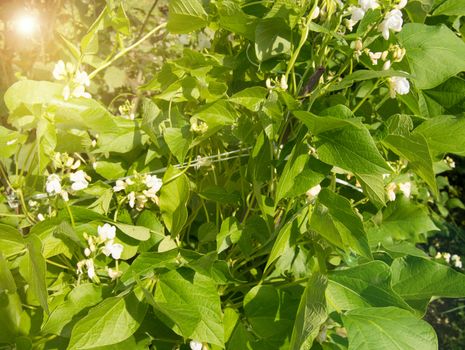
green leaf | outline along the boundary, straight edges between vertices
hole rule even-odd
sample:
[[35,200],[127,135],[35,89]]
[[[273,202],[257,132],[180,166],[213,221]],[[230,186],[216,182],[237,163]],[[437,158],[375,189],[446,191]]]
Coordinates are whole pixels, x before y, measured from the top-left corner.
[[188,214],[186,206],[189,198],[189,181],[186,175],[185,175],[178,170],[172,167],[169,167],[166,172],[163,179],[163,185],[160,191],[160,208],[163,220],[166,227],[173,237],[179,235],[187,220]]
[[47,81],[42,81],[22,80],[15,83],[11,86],[8,89],[5,93],[4,98],[5,103],[10,112],[14,112],[22,103],[29,108],[38,104],[40,105],[52,102],[57,97],[61,98],[61,94],[63,89],[63,84],[54,83]]
[[465,14],[465,4],[463,1],[459,0],[446,0],[434,10],[433,15],[434,16],[444,15],[449,16],[464,16]]
[[445,115],[443,116],[439,116],[425,121],[414,130],[414,134],[420,134],[425,137],[431,150],[434,155],[441,155],[447,153],[452,153],[460,155],[465,155],[465,117],[457,117]]
[[403,28],[398,37],[402,45],[406,50],[406,56],[408,60],[415,85],[420,89],[430,89],[440,84],[460,72],[465,70],[465,62],[463,58],[465,55],[465,43],[444,25],[438,26],[429,26],[418,23],[408,23]]
[[276,56],[284,54],[289,54],[291,49],[291,31],[288,25],[283,18],[275,17],[262,19],[257,23],[255,31],[255,52],[259,61],[263,61]]
[[200,342],[205,342],[224,347],[224,330],[222,321],[223,315],[221,309],[220,297],[217,291],[216,284],[208,277],[185,268],[183,268],[160,275],[158,280],[154,298],[160,311],[175,324],[163,319],[175,332],[186,338],[195,339]]
[[145,241],[149,239],[150,237],[150,229],[147,228],[142,226],[137,226],[119,223],[115,223],[113,224],[126,235],[140,241]]
[[77,286],[69,293],[65,301],[61,303],[53,310],[48,318],[43,325],[41,330],[43,334],[54,334],[69,338],[73,327],[87,309],[88,308],[97,304],[102,301],[102,288],[91,283],[86,283]]
[[23,237],[19,231],[15,228],[11,226],[4,224],[0,223],[0,250],[5,256],[11,255],[17,253],[25,248],[25,242]]
[[15,293],[16,291],[16,284],[13,276],[8,266],[7,260],[4,257],[1,251],[0,252],[0,294],[3,293]]
[[223,100],[218,100],[202,109],[193,116],[202,120],[207,124],[209,128],[215,128],[226,125],[230,125],[234,123],[237,117],[236,113],[230,102]]
[[156,269],[175,269],[179,265],[177,258],[179,253],[177,249],[173,249],[165,252],[146,252],[142,253],[133,261],[129,267],[120,278],[120,282],[127,286],[136,281],[136,279],[141,279],[146,276],[153,274]]
[[266,340],[269,345],[268,348],[277,349],[281,347],[284,349],[289,349],[289,343],[296,314],[299,303],[299,299],[294,298],[288,293],[283,290],[267,285],[259,285],[251,289],[244,297],[244,313],[254,333],[261,338]]
[[347,251],[353,250],[359,254],[368,258],[372,259],[371,253],[361,218],[356,214],[352,208],[349,200],[327,189],[322,189],[318,196],[316,204],[310,220],[310,229],[315,231],[333,244]]
[[218,254],[225,250],[233,244],[238,243],[242,235],[242,230],[238,221],[233,217],[228,217],[222,222],[220,231],[216,237],[217,245],[217,252]]
[[202,6],[202,2],[199,0],[173,0],[169,2],[169,14],[167,27],[170,32],[175,33],[188,33],[206,26],[208,22],[207,19],[207,14]]
[[235,205],[241,202],[241,195],[237,192],[228,192],[224,187],[212,185],[204,188],[198,195],[202,198],[219,203]]
[[187,153],[189,149],[190,144],[192,140],[192,135],[190,131],[188,126],[181,128],[166,128],[163,133],[164,139],[169,148],[171,152],[176,158],[180,163],[183,163]]
[[225,0],[217,3],[218,9],[219,19],[217,23],[221,27],[234,33],[242,35],[251,41],[253,41],[255,37],[256,18],[248,15],[243,12],[240,6],[236,1]]
[[383,141],[383,143],[399,156],[409,161],[409,165],[428,185],[436,197],[439,195],[433,168],[433,163],[427,142],[424,136],[418,133],[410,136],[394,135],[388,135]]
[[320,274],[314,274],[309,280],[302,296],[296,316],[289,349],[292,350],[309,350],[312,346],[314,340],[320,331],[320,327],[326,320],[328,316],[326,304],[325,291],[328,284],[328,278]]
[[134,292],[122,296],[110,297],[91,309],[88,314],[77,322],[72,331],[71,337],[68,349],[70,350],[85,349],[114,344],[121,342],[130,337],[139,327],[145,315],[147,308],[147,304],[141,302]]
[[391,266],[392,274],[392,287],[399,295],[412,305],[416,305],[416,301],[424,300],[429,301],[433,296],[438,297],[458,298],[465,296],[465,275],[445,265],[433,261],[429,259],[412,256],[408,256],[395,259]]
[[0,125],[0,160],[1,158],[5,159],[10,157],[18,151],[20,145],[25,143],[27,136],[16,131],[8,129]]
[[29,253],[28,258],[28,281],[32,290],[39,301],[42,308],[49,314],[48,303],[47,299],[48,297],[46,281],[46,272],[47,270],[45,258],[42,254],[42,243],[39,237],[35,235],[31,235],[28,239],[26,245]]
[[268,90],[263,87],[256,86],[247,88],[235,94],[229,98],[229,101],[243,106],[253,112],[258,112],[263,104],[268,93]]
[[382,308],[364,308],[353,310],[342,316],[343,322],[348,334],[349,344],[348,350],[377,350],[381,349],[424,350],[438,350],[438,340],[433,328],[428,323],[413,316],[410,312],[394,307],[384,307]]
[[390,267],[381,261],[373,261],[361,265],[346,269],[332,271],[329,275],[329,283],[326,292],[326,297],[329,303],[337,312],[372,306],[377,307],[393,306],[412,311],[410,307],[399,295],[395,293],[391,287],[391,272]]
[[424,207],[414,203],[403,197],[402,197],[393,202],[390,202],[382,214],[382,220],[380,224],[369,229],[370,242],[372,246],[385,241],[392,242],[392,239],[401,240],[411,240],[416,241],[417,237],[421,234],[427,233],[429,231],[438,230],[432,221]]
[[295,145],[293,150],[290,156],[287,160],[284,168],[281,174],[276,188],[275,202],[276,206],[280,200],[285,197],[288,192],[292,190],[294,184],[297,177],[302,171],[307,163],[309,159],[308,148],[305,143],[300,142]]

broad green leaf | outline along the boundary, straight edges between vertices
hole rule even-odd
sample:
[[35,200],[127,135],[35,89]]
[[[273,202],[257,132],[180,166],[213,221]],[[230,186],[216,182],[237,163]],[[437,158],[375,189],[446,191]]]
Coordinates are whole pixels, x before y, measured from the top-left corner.
[[0,325],[1,329],[0,334],[0,343],[13,343],[15,339],[20,333],[21,325],[22,303],[20,298],[17,293],[8,293],[2,291],[0,294]]
[[256,139],[255,144],[249,158],[248,171],[250,175],[252,181],[258,184],[265,182],[269,180],[271,176],[271,149],[270,145],[269,140],[266,136],[265,132],[262,131]]
[[435,196],[439,195],[433,168],[433,162],[427,142],[424,136],[418,133],[410,136],[394,135],[388,135],[383,141],[383,143],[399,156],[409,161],[409,165],[429,186]]
[[46,313],[49,313],[47,300],[48,296],[46,281],[46,274],[47,268],[45,259],[42,253],[43,248],[42,243],[39,237],[35,235],[31,235],[28,239],[26,245],[29,253],[28,256],[28,281],[32,290]]
[[16,131],[8,129],[0,125],[0,160],[1,158],[5,159],[10,157],[17,152],[20,145],[26,142],[27,136]]
[[229,101],[243,106],[253,112],[256,112],[260,110],[261,106],[265,101],[265,99],[268,93],[267,89],[263,87],[255,86],[256,87],[247,88],[235,94],[229,98]]
[[388,265],[381,261],[373,261],[361,265],[346,269],[332,271],[329,275],[329,283],[326,292],[326,297],[329,305],[338,312],[348,310],[366,307],[378,307],[393,306],[405,309],[411,311],[410,307],[399,295],[395,293],[391,287],[391,271]]
[[204,342],[224,346],[224,330],[222,321],[223,315],[221,309],[220,297],[215,284],[212,279],[186,268],[168,272],[159,276],[155,293],[155,301],[160,308],[158,310],[174,323],[173,325],[167,324],[172,327],[175,332],[186,338],[195,339],[200,342]]
[[242,229],[238,221],[233,217],[228,217],[222,222],[220,231],[216,237],[217,247],[217,252],[218,254],[225,250],[232,245],[238,243],[242,235]]
[[38,104],[40,105],[49,103],[58,97],[60,99],[63,88],[63,84],[54,83],[47,81],[43,81],[21,80],[12,85],[5,93],[4,98],[5,103],[10,112],[14,112],[22,104],[23,104],[30,108],[34,105]]
[[295,238],[299,231],[299,222],[302,218],[302,212],[297,215],[295,215],[284,224],[279,230],[277,236],[270,253],[268,257],[267,263],[264,270],[267,270],[272,263],[282,256],[284,252],[292,246],[295,242]]
[[401,240],[412,240],[415,242],[420,235],[437,229],[424,207],[416,204],[403,197],[402,197],[388,204],[386,209],[382,212],[382,219],[380,223],[369,229],[369,237],[371,245],[374,246],[378,243],[386,242],[392,242],[392,239]]
[[251,41],[253,41],[255,37],[256,18],[248,15],[241,10],[240,4],[235,1],[225,0],[217,3],[219,16],[218,25],[225,29],[238,34],[242,35]]
[[178,236],[187,220],[188,215],[186,206],[189,198],[189,181],[186,175],[185,175],[178,170],[172,167],[169,167],[166,172],[163,179],[163,185],[160,191],[160,208],[164,224],[173,237]]
[[371,253],[361,218],[354,212],[348,199],[337,194],[327,189],[322,189],[318,196],[316,204],[310,220],[309,228],[322,236],[333,244],[347,251],[352,250],[365,257],[372,259]]
[[461,0],[446,0],[439,6],[434,10],[433,15],[434,16],[444,15],[449,16],[465,16],[465,3]]
[[288,192],[293,188],[296,178],[302,171],[307,163],[309,159],[308,148],[305,143],[301,142],[296,144],[290,156],[287,160],[284,168],[281,174],[276,188],[275,202],[276,206],[280,200],[285,197]]
[[69,338],[73,327],[80,317],[86,316],[84,312],[90,307],[93,306],[102,301],[102,288],[91,283],[86,283],[77,286],[69,293],[65,301],[58,305],[51,313],[44,323],[41,330],[45,334],[54,334]]
[[463,58],[465,55],[465,43],[444,25],[438,26],[429,26],[417,23],[408,23],[403,28],[398,37],[402,45],[406,50],[406,56],[408,60],[415,85],[420,89],[430,89],[440,84],[460,72],[465,70],[465,62]]
[[445,115],[443,116],[439,116],[425,121],[414,130],[414,134],[420,134],[424,136],[427,141],[432,153],[435,155],[441,155],[447,153],[452,153],[460,155],[465,155],[465,117],[457,117]]
[[0,249],[2,253],[6,256],[17,253],[24,249],[26,243],[23,237],[19,231],[15,228],[11,226],[4,224],[0,223]]
[[176,158],[180,163],[183,163],[185,159],[187,153],[192,139],[192,135],[190,131],[189,132],[189,127],[185,127],[181,128],[166,128],[163,133],[164,139],[169,148],[171,152]]
[[263,61],[276,56],[284,54],[289,54],[291,49],[291,31],[288,25],[283,18],[274,17],[262,19],[257,23],[255,31],[255,53],[259,61]]
[[10,293],[8,294],[15,293],[16,291],[16,284],[13,276],[8,266],[7,260],[6,260],[1,251],[0,252],[0,294],[5,293]]
[[195,117],[202,120],[207,124],[209,128],[215,128],[220,126],[229,125],[233,124],[237,117],[236,113],[230,102],[224,100],[220,100],[212,104],[208,105],[204,108],[196,113],[194,116]]
[[94,168],[97,173],[103,177],[108,180],[113,180],[122,177],[126,174],[126,170],[121,162],[112,160],[107,161],[103,160],[98,160],[95,164]]
[[137,226],[119,223],[114,223],[115,226],[128,236],[138,240],[140,241],[144,241],[149,239],[150,237],[150,231],[148,228],[141,226]]
[[[364,127],[359,118],[352,118],[352,115],[345,115],[338,117],[333,117],[329,115],[319,116],[309,112],[303,111],[295,111],[294,114],[299,120],[303,122],[314,135],[318,135],[325,132],[346,127],[351,126],[357,129],[363,129]],[[337,112],[345,113],[343,110]],[[350,114],[352,112],[349,110]]]
[[363,190],[366,195],[375,206],[379,208],[385,206],[385,198],[386,194],[383,176],[380,174],[368,174],[354,173],[357,179],[362,187]]
[[149,275],[153,275],[156,269],[175,269],[179,264],[177,258],[179,253],[177,249],[173,249],[165,252],[146,252],[142,253],[133,261],[129,267],[120,278],[120,282],[127,286],[134,282],[138,279],[142,279]]
[[395,259],[391,267],[392,273],[392,286],[394,290],[410,304],[415,305],[417,301],[425,300],[429,301],[433,296],[440,297],[457,298],[465,296],[465,274],[459,272],[448,266],[441,264],[429,259],[412,256],[405,256],[407,257]]
[[121,296],[111,297],[106,299],[96,306],[92,308],[86,316],[78,321],[72,331],[68,350],[89,349],[96,347],[115,344],[123,341],[131,336],[139,327],[145,315],[147,308],[147,304],[141,302],[134,292]]
[[378,308],[364,308],[353,310],[342,316],[343,323],[347,331],[349,342],[348,350],[378,350],[382,349],[423,350],[438,350],[438,340],[434,329],[426,322],[417,318],[407,311],[394,307],[380,307]]
[[314,274],[309,280],[303,294],[302,295],[295,319],[294,326],[291,338],[291,342],[289,348],[291,350],[309,350],[312,346],[313,342],[320,330],[320,326],[326,321],[328,314],[326,304],[325,291],[327,287],[328,281],[327,277],[320,274]]
[[452,77],[442,84],[432,89],[422,91],[423,95],[428,97],[438,104],[440,113],[431,115],[434,116],[441,114],[445,111],[450,111],[451,115],[453,112],[451,111],[460,111],[465,100],[465,80],[461,78],[457,77]]
[[175,33],[188,33],[201,28],[207,25],[207,14],[202,6],[202,1],[198,0],[171,0],[169,3],[169,14],[167,27],[170,32]]
[[267,341],[269,348],[276,349],[289,349],[289,344],[297,310],[300,301],[284,290],[267,285],[259,285],[251,289],[244,297],[244,313],[252,329],[254,334]]

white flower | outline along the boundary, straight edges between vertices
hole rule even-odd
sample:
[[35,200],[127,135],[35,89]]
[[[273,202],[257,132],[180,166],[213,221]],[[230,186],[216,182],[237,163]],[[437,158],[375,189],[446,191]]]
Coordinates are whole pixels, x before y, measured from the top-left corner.
[[408,94],[410,89],[410,85],[408,80],[404,77],[398,77],[394,76],[394,77],[389,78],[389,86],[390,94],[391,98],[395,98],[396,94],[403,95]]
[[87,257],[91,255],[91,250],[89,248],[85,248],[84,251],[84,255]]
[[407,183],[399,183],[399,187],[400,191],[404,194],[405,197],[409,198],[411,193],[411,183],[409,182],[405,182]]
[[91,98],[91,95],[87,92],[85,92],[85,87],[82,85],[77,85],[74,89],[72,93],[72,97],[73,96],[77,98],[81,97],[86,98]]
[[87,269],[87,273],[89,278],[92,279],[96,277],[95,269],[93,260],[92,259],[88,259],[84,261]]
[[203,50],[204,48],[209,49],[211,46],[211,42],[209,36],[202,32],[201,31],[198,35],[198,44],[197,46],[198,50]]
[[116,227],[107,223],[106,223],[102,226],[98,226],[97,231],[98,229],[98,234],[102,241],[112,240],[115,238],[116,234]]
[[45,219],[44,215],[40,213],[37,215],[37,219],[40,221],[44,221]]
[[110,240],[105,243],[105,245],[102,249],[103,254],[107,256],[111,254],[112,258],[116,260],[120,259],[121,255],[123,251],[123,247],[122,245],[117,243],[113,243],[113,240]]
[[63,90],[62,93],[62,95],[65,101],[68,100],[71,94],[71,93],[69,85],[66,85]]
[[113,270],[112,268],[108,268],[108,276],[113,280],[119,277],[120,275],[121,277],[122,272],[117,270]]
[[286,90],[288,89],[287,79],[285,75],[282,75],[280,81],[280,85],[281,89]]
[[47,177],[46,186],[46,192],[52,195],[59,194],[62,190],[61,183],[61,179],[58,175],[54,174],[52,174]]
[[445,261],[448,263],[450,262],[451,254],[449,253],[443,253],[443,255],[442,255]]
[[388,40],[390,35],[390,30],[392,30],[396,32],[400,32],[401,31],[403,22],[402,13],[399,9],[394,9],[389,12],[385,17],[383,21],[379,26],[378,30],[381,31],[383,36],[385,40]]
[[314,199],[319,193],[321,191],[321,187],[319,184],[309,189],[306,193],[307,199],[310,200]]
[[362,10],[367,11],[370,9],[374,9],[373,10],[379,7],[377,0],[359,0],[358,3]]
[[178,36],[179,40],[179,41],[182,45],[186,46],[190,44],[190,36],[186,34],[183,34]]
[[90,86],[90,81],[89,77],[87,73],[83,71],[77,71],[74,78],[74,82],[78,84],[79,85]]
[[389,70],[391,67],[391,62],[392,61],[388,60],[383,64],[383,70]]
[[77,191],[87,188],[89,183],[86,179],[88,177],[86,173],[82,170],[70,174],[70,180],[73,182],[71,186],[72,190]]
[[191,340],[193,341],[190,341],[189,345],[190,345],[191,350],[201,350],[203,349],[203,345],[202,343],[195,340]]
[[53,77],[57,80],[63,80],[65,79],[67,75],[65,63],[61,60],[56,63],[52,75],[53,73]]
[[162,180],[155,175],[147,175],[145,178],[144,182],[147,187],[152,191],[154,192],[158,192],[162,186],[163,183]]
[[396,195],[395,190],[397,189],[397,185],[393,182],[392,182],[387,185],[386,189],[389,201],[395,201],[396,197]]
[[381,58],[383,53],[381,52],[376,52],[374,53],[370,51],[368,54],[371,60],[373,65],[377,65],[378,64],[378,60]]
[[435,254],[435,259],[440,259],[442,256],[441,252],[437,252],[436,256]]
[[316,7],[313,12],[312,12],[310,16],[311,20],[313,20],[317,18],[319,16],[320,12],[320,8],[321,7],[317,6]]
[[68,192],[67,192],[64,190],[63,189],[60,193],[60,194],[62,198],[65,202],[69,201],[69,199]]
[[125,181],[121,180],[117,180],[116,183],[116,184],[113,188],[114,192],[118,192],[126,189],[127,185]]
[[129,206],[132,208],[134,208],[136,196],[135,197],[135,192],[133,191],[129,193],[127,197],[129,201]]
[[459,260],[457,260],[454,262],[454,266],[458,268],[462,268],[462,262]]

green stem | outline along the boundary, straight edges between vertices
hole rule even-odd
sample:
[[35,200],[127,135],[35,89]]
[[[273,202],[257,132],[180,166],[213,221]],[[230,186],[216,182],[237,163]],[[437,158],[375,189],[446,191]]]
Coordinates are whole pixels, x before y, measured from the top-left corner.
[[156,33],[162,29],[166,27],[166,23],[163,23],[153,29],[140,39],[130,46],[122,50],[118,53],[111,59],[99,67],[89,74],[89,79],[91,79],[97,75],[98,73],[111,65],[120,58],[124,56],[124,55],[138,46],[151,36]]

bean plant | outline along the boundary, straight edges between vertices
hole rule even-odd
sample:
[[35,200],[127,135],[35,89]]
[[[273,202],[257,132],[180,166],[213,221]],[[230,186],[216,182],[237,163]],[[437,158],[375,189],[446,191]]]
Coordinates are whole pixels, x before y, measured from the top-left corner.
[[464,5],[462,0],[276,0],[187,0],[155,1],[138,22],[133,19],[140,6],[137,1],[75,1],[96,10],[95,22],[79,35],[67,30],[55,33],[59,57],[44,64],[46,74],[36,80],[24,69],[3,95],[8,114],[0,127],[0,349],[215,349],[436,350],[439,342],[432,326],[422,319],[432,298],[465,298],[465,281],[460,256],[430,255],[417,245],[442,228],[436,205],[440,200],[436,177],[454,167],[453,157],[465,155],[465,79]]

